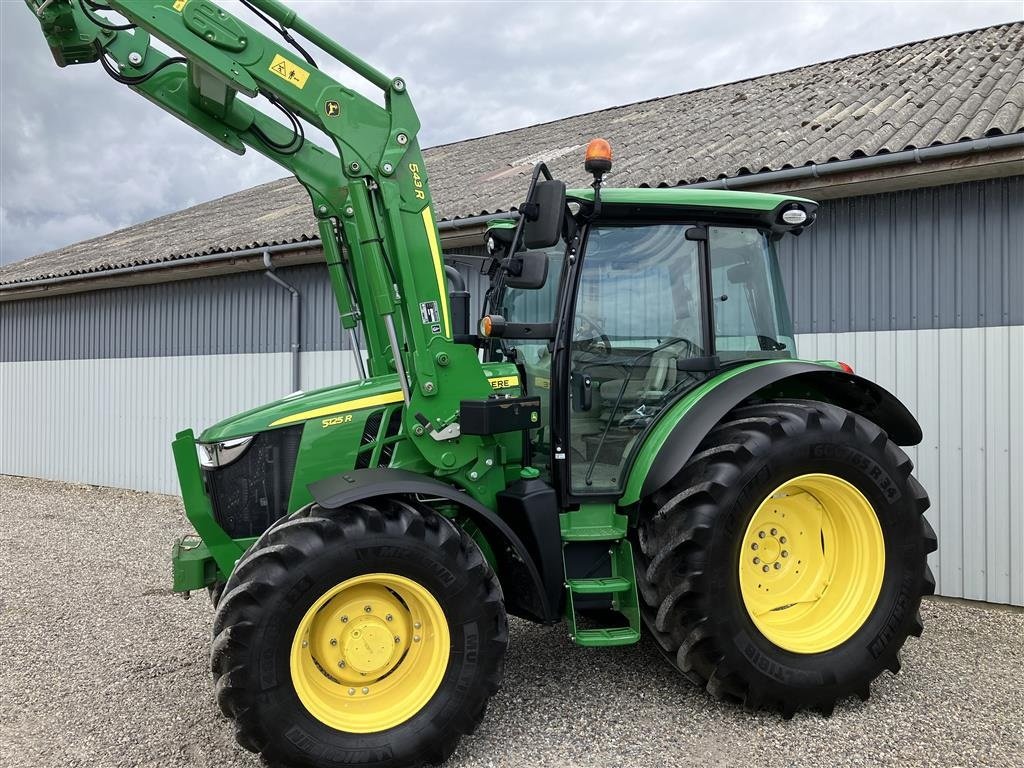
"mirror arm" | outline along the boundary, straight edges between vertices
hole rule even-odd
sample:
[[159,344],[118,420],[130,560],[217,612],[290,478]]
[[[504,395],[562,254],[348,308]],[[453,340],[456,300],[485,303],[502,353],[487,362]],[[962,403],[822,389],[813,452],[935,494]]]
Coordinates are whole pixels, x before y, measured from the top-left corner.
[[512,254],[516,253],[522,236],[523,229],[527,216],[526,210],[533,205],[533,215],[535,219],[538,215],[536,203],[531,202],[533,197],[534,191],[540,176],[542,172],[546,180],[554,180],[545,162],[538,162],[534,167],[525,202],[519,208],[520,215],[516,223],[516,227],[513,235],[509,251]]

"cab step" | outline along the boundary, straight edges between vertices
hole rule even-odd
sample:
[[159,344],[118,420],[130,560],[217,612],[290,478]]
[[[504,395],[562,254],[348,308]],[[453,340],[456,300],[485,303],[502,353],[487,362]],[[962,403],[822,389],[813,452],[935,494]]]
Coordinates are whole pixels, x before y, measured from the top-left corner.
[[615,628],[601,628],[576,630],[573,640],[577,645],[584,647],[611,647],[628,645],[637,643],[641,637],[638,629],[631,627],[617,627]]
[[630,590],[634,583],[625,577],[602,577],[595,578],[571,579],[567,581],[567,586],[574,594],[605,594],[623,592]]
[[613,504],[582,504],[580,509],[560,514],[560,523],[565,571],[566,615],[570,638],[578,645],[588,647],[610,647],[634,644],[640,639],[640,617],[631,541],[627,540],[628,517],[621,514]]
[[625,538],[628,526],[628,518],[618,513],[614,505],[608,504],[592,504],[583,506],[577,510],[560,514],[560,529],[563,542],[580,541],[605,541],[614,542]]

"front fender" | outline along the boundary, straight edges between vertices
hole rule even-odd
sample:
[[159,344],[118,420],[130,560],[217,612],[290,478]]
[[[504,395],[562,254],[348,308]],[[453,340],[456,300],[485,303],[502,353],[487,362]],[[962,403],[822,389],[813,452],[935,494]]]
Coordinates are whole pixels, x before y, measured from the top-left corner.
[[[385,496],[415,496],[446,499],[459,506],[481,530],[494,553],[498,564],[498,575],[505,594],[506,606],[512,614],[549,624],[557,619],[558,606],[551,605],[546,587],[535,559],[520,538],[504,520],[493,511],[457,488],[435,479],[405,470],[389,468],[367,468],[354,470],[322,479],[309,485],[309,490],[318,505],[330,509],[335,509],[356,501]],[[528,588],[530,594],[524,594],[524,587]]]
[[870,419],[886,431],[898,445],[916,445],[922,438],[921,429],[916,419],[898,399],[884,388],[864,378],[819,362],[780,360],[754,363],[730,370],[712,378],[685,396],[665,413],[648,435],[630,472],[620,506],[633,504],[660,489],[680,471],[709,432],[736,406],[755,395],[766,399],[787,398],[819,400],[839,406]]

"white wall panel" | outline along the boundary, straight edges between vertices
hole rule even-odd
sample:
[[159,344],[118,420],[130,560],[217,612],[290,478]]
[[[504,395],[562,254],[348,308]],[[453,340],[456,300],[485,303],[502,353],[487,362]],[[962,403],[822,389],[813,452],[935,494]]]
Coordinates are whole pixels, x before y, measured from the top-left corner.
[[851,363],[859,373],[877,382],[897,395],[919,419],[925,435],[921,445],[907,450],[916,465],[915,473],[928,491],[933,505],[927,515],[939,537],[939,549],[931,557],[939,594],[1001,603],[1024,604],[1024,326],[802,335],[796,340],[801,358],[836,359]]
[[[289,393],[291,354],[269,353],[51,361],[7,362],[0,365],[0,473],[171,493],[178,493],[170,447],[175,432],[190,426],[197,431],[233,414],[279,398]],[[355,378],[355,367],[349,351],[302,353],[302,387],[310,390]]]

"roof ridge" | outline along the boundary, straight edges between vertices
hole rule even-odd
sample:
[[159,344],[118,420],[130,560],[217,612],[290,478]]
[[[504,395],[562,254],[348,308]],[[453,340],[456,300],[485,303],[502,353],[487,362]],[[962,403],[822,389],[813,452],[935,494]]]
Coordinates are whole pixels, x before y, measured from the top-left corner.
[[1019,26],[1024,28],[1024,20],[1016,20],[920,39],[885,47],[811,63],[745,78],[663,95],[624,104],[620,104],[565,116],[506,130],[426,147],[424,151],[444,148],[511,134],[521,131],[557,123],[577,118],[582,118],[674,98],[680,96],[689,95],[777,76],[888,51],[894,51],[926,43],[1008,27]]

